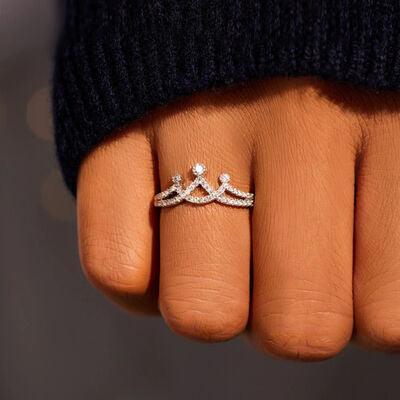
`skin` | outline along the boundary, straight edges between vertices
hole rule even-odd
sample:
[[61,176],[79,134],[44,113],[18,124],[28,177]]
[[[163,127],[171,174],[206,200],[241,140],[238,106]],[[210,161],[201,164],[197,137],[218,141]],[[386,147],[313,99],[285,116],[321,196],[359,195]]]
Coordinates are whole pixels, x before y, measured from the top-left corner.
[[[311,79],[277,79],[256,82],[231,89],[197,94],[161,109],[119,132],[92,151],[81,165],[78,183],[78,225],[81,262],[89,280],[113,300],[133,312],[147,315],[160,313],[171,329],[177,333],[201,341],[225,341],[245,332],[259,349],[282,358],[309,360],[320,360],[335,356],[353,337],[361,344],[383,350],[397,350],[400,345],[400,98],[394,94],[378,94]],[[189,167],[200,160],[209,168],[206,177],[215,187],[220,172],[229,172],[236,187],[257,193],[254,210],[231,208],[217,204],[202,206],[183,204],[173,208],[158,210],[152,206],[154,194],[170,185],[170,177],[179,171],[187,181],[193,180]]]

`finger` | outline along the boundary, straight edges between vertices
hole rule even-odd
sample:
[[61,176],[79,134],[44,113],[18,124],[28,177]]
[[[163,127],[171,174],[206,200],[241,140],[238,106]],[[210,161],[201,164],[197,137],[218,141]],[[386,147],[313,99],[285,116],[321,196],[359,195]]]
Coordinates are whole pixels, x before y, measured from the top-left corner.
[[123,307],[138,313],[157,313],[156,278],[155,267],[157,263],[155,247],[158,226],[152,203],[155,187],[155,180],[151,147],[142,127],[137,125],[102,144],[89,155],[81,167],[78,184],[77,204],[78,208],[78,232],[81,262],[90,281]]
[[[334,115],[331,105],[326,106],[310,93],[303,96],[289,91],[281,96],[265,113],[271,118],[259,143],[255,171],[256,201],[253,218],[254,274],[252,305],[251,336],[258,346],[270,353],[286,358],[298,358],[308,360],[324,359],[333,356],[345,346],[352,334],[352,249],[355,145],[346,122]],[[278,111],[283,108],[278,105],[281,100],[287,104],[284,121]],[[293,96],[300,96],[301,101],[294,101]]]
[[358,182],[356,224],[356,257],[354,282],[355,310],[355,316],[357,336],[360,341],[370,346],[388,350],[400,350],[400,164],[399,156],[400,152],[400,119],[397,112],[390,113],[385,112],[367,119],[367,139],[359,171]]
[[[169,326],[176,332],[188,337],[201,340],[214,341],[226,340],[238,334],[245,328],[248,319],[250,247],[250,217],[248,209],[231,208],[217,203],[205,205],[192,205],[185,203],[172,208],[161,208],[160,223],[160,292],[159,301],[161,313]],[[225,112],[212,116],[205,110],[191,109],[163,117],[157,129],[158,133],[156,146],[159,159],[159,171],[162,188],[169,187],[171,176],[178,172],[184,175],[186,185],[194,178],[189,169],[197,161],[204,162],[207,168],[206,177],[210,184],[217,188],[217,178],[222,171],[230,173],[235,184],[242,190],[248,190],[250,182],[250,155],[248,144],[233,119],[229,121],[224,117]]]

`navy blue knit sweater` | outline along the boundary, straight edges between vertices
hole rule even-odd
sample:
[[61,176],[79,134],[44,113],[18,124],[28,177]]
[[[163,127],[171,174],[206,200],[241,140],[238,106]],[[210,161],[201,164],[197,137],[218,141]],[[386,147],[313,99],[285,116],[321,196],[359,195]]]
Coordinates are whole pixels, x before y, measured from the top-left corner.
[[67,186],[75,194],[78,169],[82,158],[105,137],[124,125],[143,116],[154,108],[195,92],[225,86],[258,78],[278,76],[312,76],[359,85],[375,89],[400,89],[400,0],[111,0],[67,0],[66,5],[66,18],[56,54],[53,90],[55,130],[58,156]]

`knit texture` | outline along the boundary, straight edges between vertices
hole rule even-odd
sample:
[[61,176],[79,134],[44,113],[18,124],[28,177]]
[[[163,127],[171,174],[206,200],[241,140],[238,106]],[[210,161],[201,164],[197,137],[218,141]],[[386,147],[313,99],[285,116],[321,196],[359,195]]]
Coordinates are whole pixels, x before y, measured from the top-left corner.
[[66,184],[72,193],[76,195],[76,178],[81,160],[96,144],[122,126],[143,116],[154,108],[195,92],[225,86],[258,78],[281,76],[313,76],[378,89],[400,89],[400,1],[394,0],[149,0],[67,0],[65,25],[60,38],[56,55],[53,86],[54,116],[57,151]]

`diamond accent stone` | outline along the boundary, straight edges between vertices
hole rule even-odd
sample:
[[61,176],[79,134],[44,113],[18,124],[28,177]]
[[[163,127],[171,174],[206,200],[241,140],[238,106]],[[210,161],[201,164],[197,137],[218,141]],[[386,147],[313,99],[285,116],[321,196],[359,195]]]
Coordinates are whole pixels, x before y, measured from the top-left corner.
[[226,183],[230,181],[230,175],[226,173],[224,173],[219,176],[219,177],[220,182],[222,183]]
[[[189,184],[185,189],[182,184],[182,176],[178,174],[172,177],[173,184],[164,191],[157,194],[154,198],[154,205],[157,207],[167,207],[179,204],[184,201],[195,204],[207,204],[215,201],[225,205],[239,207],[252,207],[254,204],[254,194],[237,189],[229,183],[231,179],[230,174],[224,173],[219,176],[220,185],[216,190],[211,186],[203,176],[206,171],[205,165],[201,163],[196,163],[192,168],[192,172],[196,177],[194,181]],[[208,193],[204,196],[192,196],[192,192],[199,187],[203,188]],[[226,192],[231,196],[225,196]]]
[[173,184],[174,183],[179,183],[183,180],[182,179],[181,175],[178,174],[172,177]]
[[196,163],[192,168],[192,171],[195,176],[199,176],[203,175],[206,171],[206,168],[204,164],[200,163]]

